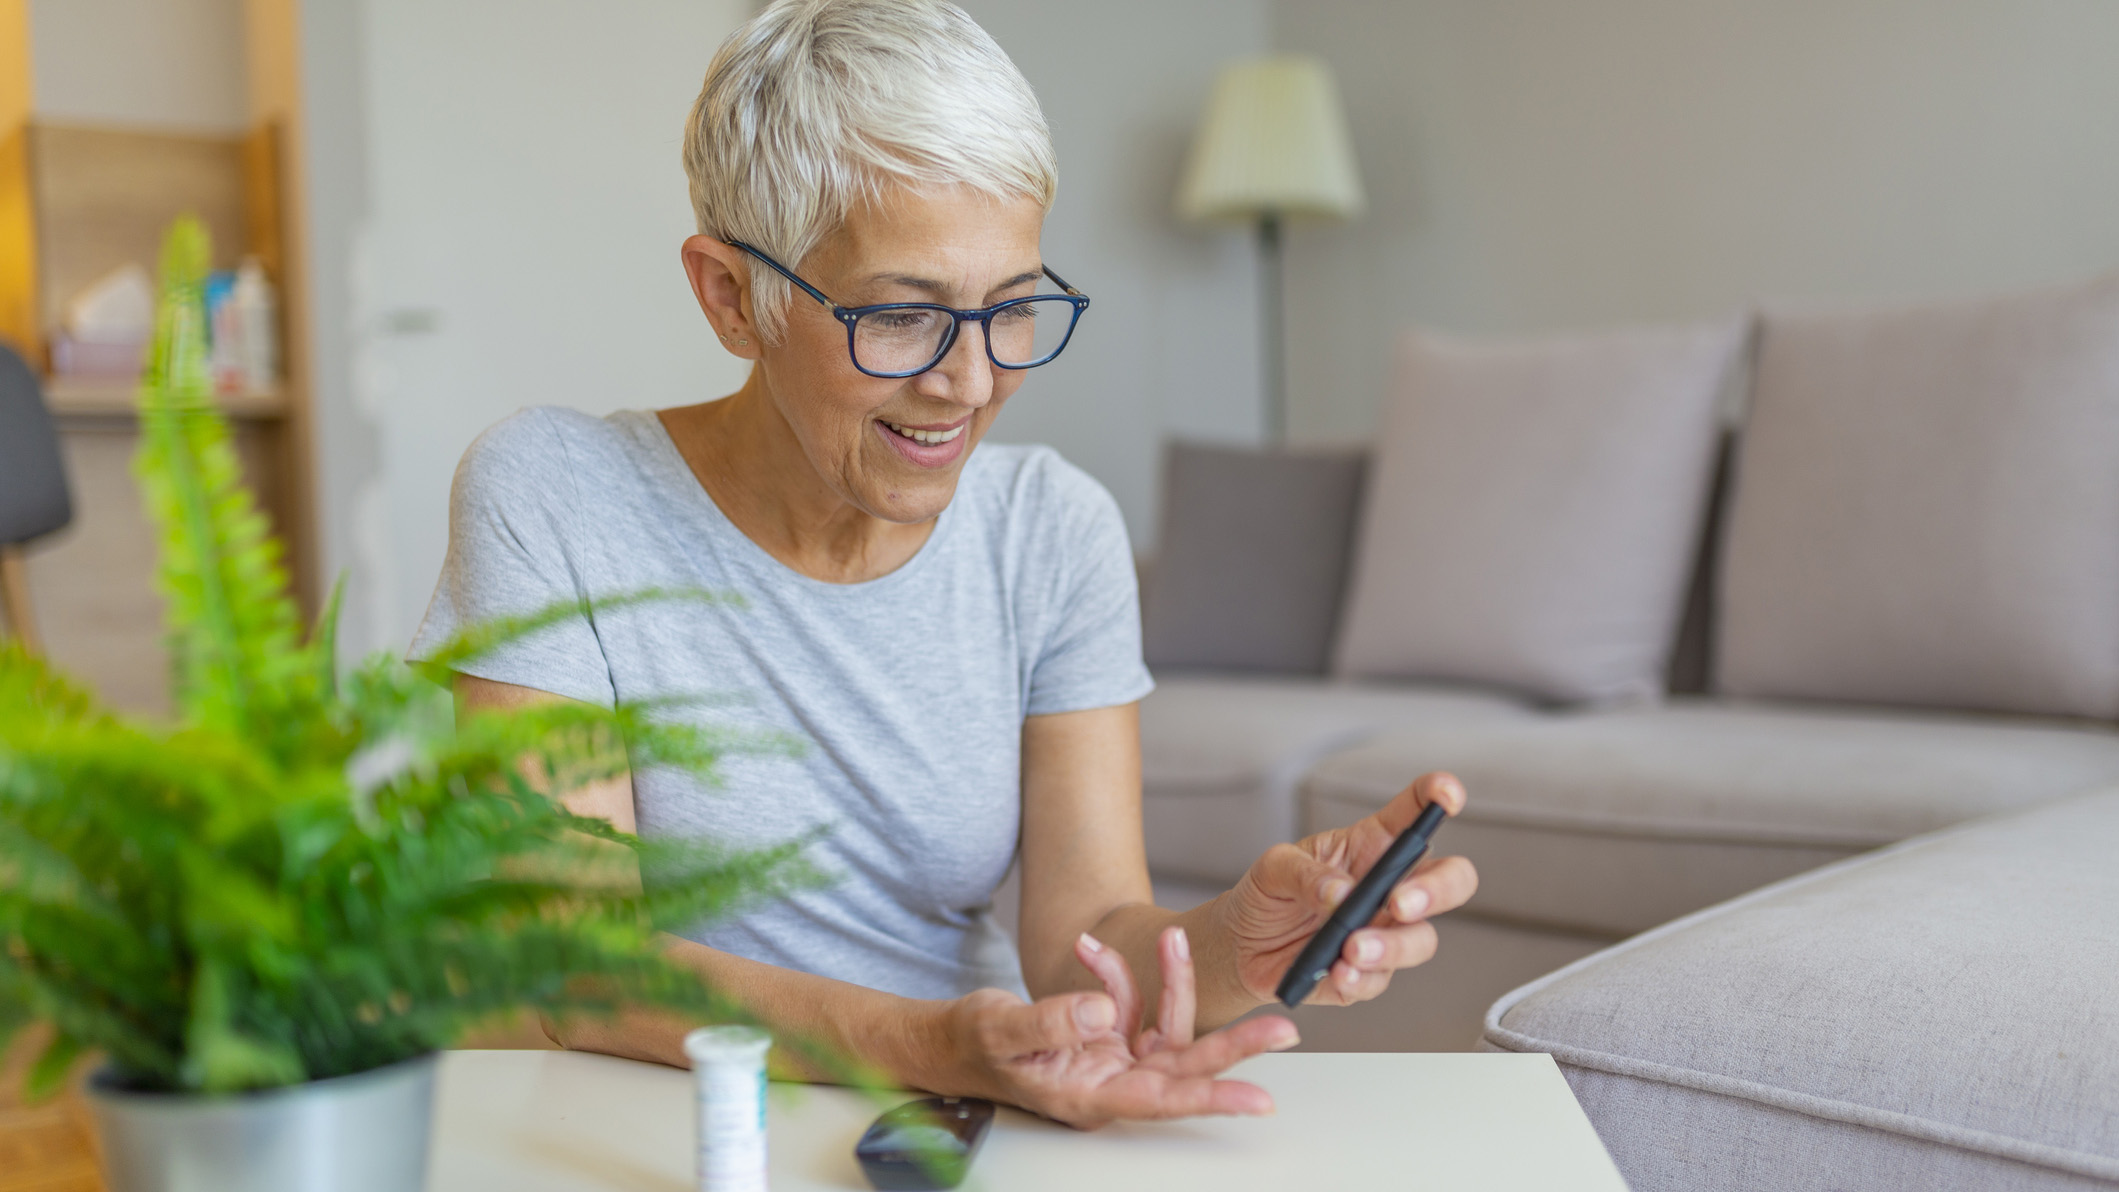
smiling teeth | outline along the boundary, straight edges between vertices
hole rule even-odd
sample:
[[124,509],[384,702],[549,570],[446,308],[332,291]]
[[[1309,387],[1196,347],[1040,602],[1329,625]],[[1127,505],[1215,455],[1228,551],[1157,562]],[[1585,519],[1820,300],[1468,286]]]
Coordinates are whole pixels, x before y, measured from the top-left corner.
[[920,443],[928,445],[938,445],[952,441],[961,434],[965,427],[961,425],[945,430],[936,431],[922,430],[906,427],[886,420],[884,424],[897,434]]

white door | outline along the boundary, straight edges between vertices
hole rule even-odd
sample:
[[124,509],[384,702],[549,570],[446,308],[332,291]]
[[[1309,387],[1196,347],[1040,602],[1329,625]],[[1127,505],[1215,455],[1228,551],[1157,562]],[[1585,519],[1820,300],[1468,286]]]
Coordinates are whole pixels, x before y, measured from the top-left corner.
[[369,193],[353,259],[353,401],[375,432],[376,467],[354,494],[348,557],[362,614],[357,648],[403,649],[427,604],[446,548],[449,484],[458,457],[482,429],[523,407],[558,404],[595,412],[682,404],[724,395],[742,382],[743,367],[719,350],[683,279],[677,248],[694,227],[679,155],[684,120],[717,45],[752,9],[739,0],[361,0],[362,94]]

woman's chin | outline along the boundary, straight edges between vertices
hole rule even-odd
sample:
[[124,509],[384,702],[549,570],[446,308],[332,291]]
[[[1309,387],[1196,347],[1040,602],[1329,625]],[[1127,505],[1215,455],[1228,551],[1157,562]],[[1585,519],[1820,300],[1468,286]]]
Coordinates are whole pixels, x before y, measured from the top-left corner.
[[950,503],[955,495],[960,469],[955,467],[914,470],[894,461],[886,461],[884,467],[868,469],[862,480],[853,487],[857,505],[872,516],[898,525],[911,525],[929,521],[939,515]]
[[900,525],[914,525],[931,521],[946,509],[954,495],[955,476],[944,478],[935,477],[916,487],[891,486],[876,495],[877,499],[867,502],[868,512],[882,520]]

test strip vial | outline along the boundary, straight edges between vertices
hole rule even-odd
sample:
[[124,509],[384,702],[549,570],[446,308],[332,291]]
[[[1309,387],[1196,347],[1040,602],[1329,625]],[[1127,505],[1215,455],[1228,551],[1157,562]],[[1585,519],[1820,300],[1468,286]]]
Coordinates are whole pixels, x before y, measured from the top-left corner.
[[716,1026],[693,1030],[684,1039],[684,1048],[693,1068],[696,1092],[699,1192],[767,1192],[766,1057],[772,1038],[766,1031],[750,1026]]

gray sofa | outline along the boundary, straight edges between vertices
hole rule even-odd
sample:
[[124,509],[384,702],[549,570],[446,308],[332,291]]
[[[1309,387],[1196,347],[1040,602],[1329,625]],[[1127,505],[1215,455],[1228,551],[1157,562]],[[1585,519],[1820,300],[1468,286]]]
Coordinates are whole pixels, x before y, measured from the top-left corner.
[[1505,996],[1487,1016],[1484,1048],[1552,1053],[1635,1192],[1688,1189],[2108,1189],[2119,1183],[2119,871],[2119,789],[2097,794],[1962,826],[1807,873],[1645,933]]
[[[2119,278],[2001,298],[1880,311],[1765,314],[1747,327],[1735,369],[1660,424],[1514,451],[1546,407],[1518,396],[1592,374],[1578,341],[1482,356],[1412,344],[1373,451],[1287,453],[1176,446],[1169,455],[1160,553],[1144,579],[1144,625],[1159,688],[1143,705],[1145,826],[1159,894],[1179,902],[1225,887],[1270,843],[1355,820],[1431,768],[1459,773],[1472,799],[1437,844],[1478,864],[1479,896],[1439,924],[1441,953],[1368,1007],[1299,1013],[1308,1048],[1551,1050],[1635,1187],[2106,1187],[2119,1180],[2119,919],[2119,795],[2062,803],[2119,781]],[[1577,487],[1530,508],[1479,487],[1532,486],[1559,472]],[[1434,580],[1484,568],[1503,574],[1486,590]],[[1456,530],[1542,544],[1532,559]],[[1692,459],[1647,487],[1657,463],[1627,453]],[[1421,492],[1407,459],[1453,486]],[[2093,949],[2070,946],[2072,925],[2104,932]],[[1530,522],[1544,511],[1571,524],[1555,535]],[[1598,508],[1598,484],[1638,490]],[[1380,609],[1422,622],[1401,636]]]
[[1789,706],[1690,697],[1647,708],[1553,713],[1467,695],[1213,677],[1169,676],[1143,708],[1146,811],[1151,864],[1160,881],[1184,889],[1225,888],[1269,842],[1350,822],[1376,809],[1421,771],[1451,769],[1474,795],[1463,818],[1446,826],[1447,850],[1473,858],[1482,878],[1477,899],[1446,922],[1442,959],[1371,1008],[1305,1014],[1308,1043],[1332,1049],[1464,1049],[1476,1041],[1486,1005],[1512,987],[1607,944],[1776,880],[1938,827],[2119,782],[2119,734],[2099,728],[1997,718]]

